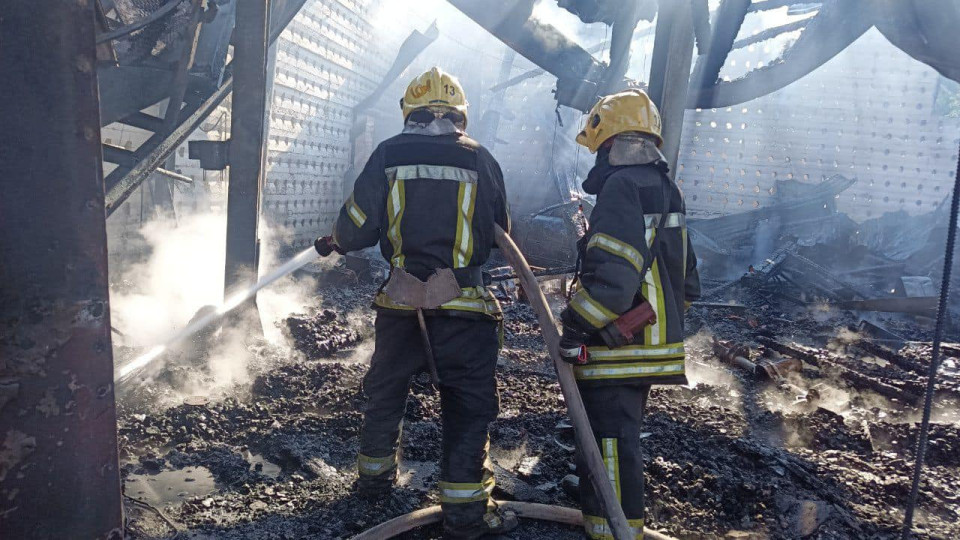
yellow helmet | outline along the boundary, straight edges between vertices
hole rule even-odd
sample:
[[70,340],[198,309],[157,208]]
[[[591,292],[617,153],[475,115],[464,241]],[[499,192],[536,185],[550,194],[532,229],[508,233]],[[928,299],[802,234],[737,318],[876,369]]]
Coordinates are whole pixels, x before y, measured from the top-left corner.
[[411,81],[400,103],[404,120],[416,109],[427,107],[436,107],[456,110],[466,118],[468,104],[462,88],[457,78],[436,67],[434,67]]
[[661,118],[656,106],[644,91],[637,89],[628,89],[601,98],[590,111],[584,129],[576,137],[577,142],[595,153],[605,141],[618,134],[626,132],[639,132],[653,135],[656,139],[658,148],[663,142],[661,134]]

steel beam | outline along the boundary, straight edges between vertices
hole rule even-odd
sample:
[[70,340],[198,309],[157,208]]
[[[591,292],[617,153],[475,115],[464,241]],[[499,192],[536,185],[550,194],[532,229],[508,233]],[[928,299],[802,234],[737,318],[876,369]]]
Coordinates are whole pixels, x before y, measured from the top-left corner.
[[[231,114],[231,159],[229,175],[224,293],[226,297],[256,281],[258,262],[258,224],[265,155],[267,72],[269,41],[269,0],[251,0],[237,5],[234,51],[234,91]],[[255,308],[255,298],[250,305]]]
[[54,538],[120,539],[123,535],[113,378],[105,221],[95,40],[95,3],[87,0],[45,2],[41,9],[34,0],[5,0],[0,3],[0,36],[8,37],[0,50],[0,78],[3,82],[3,98],[0,102],[0,269],[0,475],[0,537],[13,539]]
[[662,150],[667,159],[671,172],[671,176],[675,177],[684,113],[686,105],[693,55],[694,41],[693,22],[690,2],[661,1],[657,18],[655,40],[650,72],[648,93],[659,109],[662,120],[662,132],[664,141]]
[[554,27],[532,16],[534,0],[513,0],[498,2],[491,2],[483,0],[447,0],[451,4],[507,45],[541,68],[558,77],[558,90],[556,96],[560,104],[586,112],[596,103],[600,85],[607,67]]
[[[188,104],[180,114],[184,119],[167,137],[152,138],[143,144],[137,151],[138,156],[143,156],[137,165],[129,169],[119,168],[109,175],[106,182],[107,189],[106,204],[107,216],[111,215],[164,160],[176,150],[202,122],[233,90],[233,60],[225,67],[223,84],[195,106]],[[304,4],[306,0],[288,0],[284,2],[275,0],[274,14],[277,20],[272,26],[270,36],[271,44],[275,41]]]

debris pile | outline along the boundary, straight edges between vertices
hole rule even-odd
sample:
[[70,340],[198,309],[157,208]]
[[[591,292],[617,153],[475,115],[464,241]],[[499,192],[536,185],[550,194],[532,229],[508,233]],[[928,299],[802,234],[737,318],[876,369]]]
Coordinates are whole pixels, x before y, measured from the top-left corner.
[[[687,314],[689,387],[654,388],[642,440],[647,459],[648,526],[681,538],[896,538],[909,483],[919,412],[915,404],[928,355],[927,330],[902,314],[878,316],[869,324],[899,336],[903,342],[874,337],[877,331],[850,312],[828,307],[813,309],[737,283],[726,290],[740,302],[731,306],[719,301],[695,304]],[[360,339],[346,320],[371,321],[371,287],[330,287],[319,290],[322,301],[315,315],[290,318],[295,361],[279,362],[259,372],[252,384],[236,388],[232,397],[151,409],[121,407],[120,431],[130,537],[169,537],[182,530],[212,538],[347,538],[383,521],[437,503],[436,486],[440,453],[439,399],[425,374],[413,380],[405,417],[399,486],[383,501],[368,501],[354,495],[355,456],[364,400],[360,387],[365,365],[323,352],[317,341],[348,350]],[[491,454],[496,467],[496,498],[576,506],[577,486],[572,432],[533,312],[524,302],[505,299],[505,342],[499,362],[500,416],[491,428]],[[960,402],[956,371],[947,372],[940,388],[931,437],[930,459],[921,493],[923,538],[956,538],[960,533],[958,438]],[[513,538],[578,540],[582,532],[555,524],[525,522]],[[440,538],[441,530],[433,525],[407,536],[416,539]],[[946,367],[960,362],[960,346],[946,346]],[[301,328],[307,338],[294,339],[294,327]]]
[[364,339],[363,335],[341,316],[329,309],[324,309],[311,316],[294,315],[286,319],[287,328],[296,348],[312,360],[330,357],[341,349],[355,345]]

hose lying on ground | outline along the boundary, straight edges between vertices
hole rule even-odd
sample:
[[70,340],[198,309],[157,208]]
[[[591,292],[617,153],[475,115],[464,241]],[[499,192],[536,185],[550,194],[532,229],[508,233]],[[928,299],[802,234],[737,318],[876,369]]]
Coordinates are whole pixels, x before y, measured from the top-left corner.
[[583,454],[588,470],[580,472],[582,482],[586,476],[598,494],[613,536],[615,540],[633,540],[635,533],[628,523],[612,485],[608,478],[599,447],[593,434],[571,366],[559,358],[559,335],[556,323],[545,297],[524,257],[508,234],[497,225],[495,232],[495,240],[501,252],[514,269],[532,307],[536,313],[541,331],[554,366],[575,432],[577,446]]
[[[403,515],[383,523],[352,538],[352,540],[388,540],[416,528],[439,522],[442,517],[441,506],[433,506]],[[550,505],[510,501],[502,501],[497,503],[501,509],[515,512],[519,517],[554,522],[574,526],[582,526],[582,513],[575,509]],[[675,540],[659,532],[644,529],[644,538],[650,540]]]

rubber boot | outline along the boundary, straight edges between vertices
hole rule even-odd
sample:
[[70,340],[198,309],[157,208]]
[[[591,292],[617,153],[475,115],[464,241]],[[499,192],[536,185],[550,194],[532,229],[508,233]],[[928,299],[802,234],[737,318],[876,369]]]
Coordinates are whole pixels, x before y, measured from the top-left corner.
[[376,476],[365,475],[360,474],[355,485],[355,489],[358,495],[363,498],[373,500],[382,499],[388,497],[391,493],[398,477],[398,470],[395,465],[392,469]]
[[482,520],[469,526],[452,528],[449,525],[447,521],[444,521],[444,540],[474,540],[490,535],[496,535],[505,534],[511,531],[517,527],[519,522],[517,515],[511,511],[505,511],[497,509],[491,509],[483,516]]

